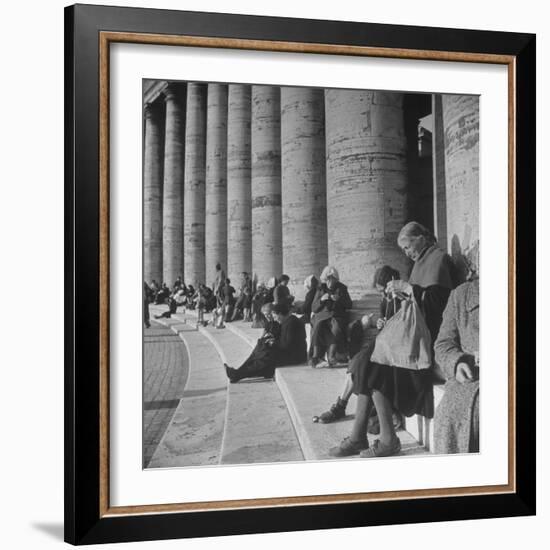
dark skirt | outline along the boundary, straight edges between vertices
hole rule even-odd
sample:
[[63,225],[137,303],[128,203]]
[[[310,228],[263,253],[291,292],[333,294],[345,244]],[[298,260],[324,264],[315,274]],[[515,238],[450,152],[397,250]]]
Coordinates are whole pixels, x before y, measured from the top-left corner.
[[375,363],[370,360],[374,347],[374,341],[367,346],[363,347],[351,361],[348,370],[352,376],[354,393],[359,394],[370,395],[373,390],[377,390],[385,396],[396,410],[408,417],[419,414],[431,419],[434,413],[433,400],[433,385],[431,369],[417,371]]

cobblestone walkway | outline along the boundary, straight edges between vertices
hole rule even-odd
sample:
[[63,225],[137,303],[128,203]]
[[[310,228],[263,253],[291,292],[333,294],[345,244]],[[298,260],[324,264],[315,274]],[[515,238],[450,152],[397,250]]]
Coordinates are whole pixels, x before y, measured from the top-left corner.
[[168,328],[151,320],[151,328],[145,329],[144,338],[144,388],[143,435],[144,441],[143,466],[147,467],[156,448],[170,421],[183,394],[189,371],[189,363],[185,346],[181,339]]

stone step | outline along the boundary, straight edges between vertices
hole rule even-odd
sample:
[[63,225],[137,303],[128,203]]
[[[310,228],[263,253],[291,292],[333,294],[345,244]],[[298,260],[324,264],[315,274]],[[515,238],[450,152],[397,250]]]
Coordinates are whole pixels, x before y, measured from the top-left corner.
[[[281,390],[297,433],[305,460],[320,460],[333,459],[328,453],[330,448],[339,444],[343,438],[350,435],[355,407],[355,395],[350,400],[347,410],[347,416],[342,420],[329,424],[313,423],[313,417],[328,409],[340,393],[345,380],[345,369],[313,369],[307,366],[281,367],[276,372],[276,381]],[[398,432],[402,447],[401,456],[425,454],[429,452],[407,431],[402,430]],[[371,445],[377,436],[368,435]]]
[[259,328],[252,328],[251,323],[240,321],[234,321],[236,322],[226,323],[226,330],[230,331],[238,336],[246,342],[252,349],[256,344],[257,339],[262,335],[263,329]]
[[[336,400],[341,391],[345,381],[345,368],[329,369],[313,369],[307,366],[290,366],[276,368],[275,379],[284,399],[298,438],[305,460],[319,460],[332,459],[327,450],[336,445],[350,433],[355,409],[356,399],[353,395],[348,405],[346,418],[331,424],[313,423],[313,417],[327,410]],[[402,455],[423,454],[428,452],[423,442],[406,431],[401,429],[398,433],[402,444]],[[262,329],[252,329],[249,323],[235,322],[226,325],[229,330],[239,335],[253,346]],[[369,434],[369,439],[373,442],[376,437]]]
[[[273,380],[257,379],[244,379],[235,384],[229,384],[225,424],[220,464],[243,464],[300,461],[304,459],[300,446],[284,400],[278,387]],[[199,329],[213,344],[223,361],[234,367],[239,366],[248,357],[257,338],[261,334],[261,330],[255,329],[255,338],[250,341],[242,334],[238,335],[238,326],[232,330],[218,329],[208,326]]]
[[189,376],[184,391],[184,396],[180,400],[173,417],[150,461],[149,468],[179,467],[218,464],[220,460],[227,395],[227,381],[219,355],[208,339],[193,327],[185,323],[185,318],[158,319],[181,337],[187,349],[189,358]]

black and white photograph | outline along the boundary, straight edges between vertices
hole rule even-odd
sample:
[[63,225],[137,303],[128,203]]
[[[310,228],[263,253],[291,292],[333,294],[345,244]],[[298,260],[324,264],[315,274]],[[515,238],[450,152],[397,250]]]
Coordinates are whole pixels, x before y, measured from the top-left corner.
[[480,452],[479,325],[480,99],[478,95],[420,92],[143,79],[143,250],[143,469],[153,469],[336,460],[394,459]]

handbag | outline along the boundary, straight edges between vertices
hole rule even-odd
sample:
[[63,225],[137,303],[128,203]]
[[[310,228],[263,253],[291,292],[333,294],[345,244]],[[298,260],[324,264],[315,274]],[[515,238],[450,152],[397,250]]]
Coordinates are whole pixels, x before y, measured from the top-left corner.
[[374,350],[372,354],[371,361],[381,364],[412,370],[421,370],[430,368],[432,364],[432,345],[430,333],[421,311],[413,295],[404,300],[399,311],[389,319],[376,338]]

